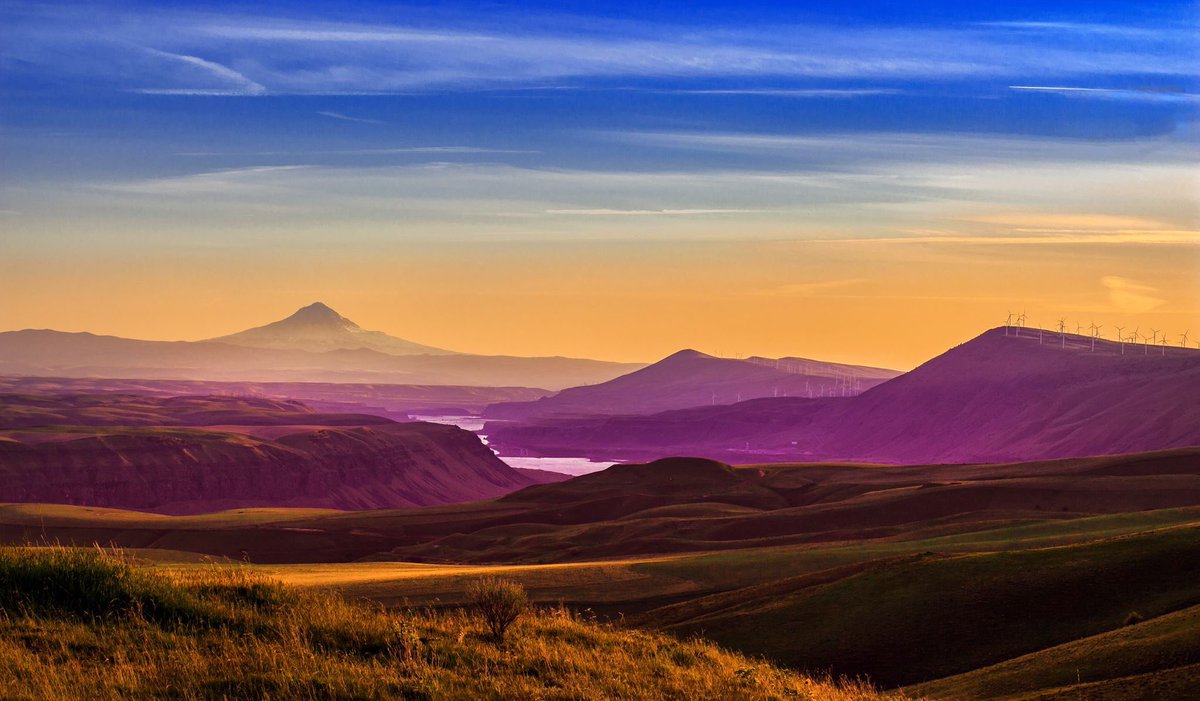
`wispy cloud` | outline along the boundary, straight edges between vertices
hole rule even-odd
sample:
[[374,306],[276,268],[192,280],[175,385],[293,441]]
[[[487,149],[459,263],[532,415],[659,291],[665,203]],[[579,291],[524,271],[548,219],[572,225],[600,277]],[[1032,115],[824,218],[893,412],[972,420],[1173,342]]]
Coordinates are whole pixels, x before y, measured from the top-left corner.
[[537,154],[538,150],[497,148],[457,145],[431,145],[423,146],[389,147],[350,149],[290,150],[204,151],[177,152],[173,155],[184,157],[296,157],[323,156],[346,156],[361,155],[374,156],[394,154],[399,155],[408,154],[425,155],[522,154]]
[[210,79],[214,79],[222,85],[218,87],[202,87],[140,88],[134,91],[148,94],[179,95],[245,96],[267,94],[264,86],[248,78],[241,73],[221,64],[195,56],[167,52],[154,49],[144,49],[152,55],[197,68]]
[[1163,230],[1166,226],[1162,221],[1141,217],[1087,213],[1009,213],[999,214],[976,215],[965,219],[972,222],[1012,227],[1017,231],[1046,231],[1061,230],[1076,231],[1138,229],[1153,230]]
[[1009,89],[1016,91],[1037,92],[1058,94],[1071,97],[1084,97],[1142,101],[1158,101],[1191,102],[1200,101],[1200,95],[1186,92],[1181,89],[1173,88],[1156,88],[1128,89],[1064,86],[1011,85]]
[[858,237],[824,240],[823,243],[868,244],[946,244],[981,246],[1032,246],[1127,245],[1132,244],[1200,247],[1200,230],[1115,230],[1111,231],[1047,229],[1036,231],[1037,235],[1027,235],[1035,232],[1031,230],[1012,235],[968,234],[943,234],[931,235],[923,234],[893,237]]
[[1145,39],[1154,37],[1156,32],[1161,32],[1163,28],[1128,25],[1059,21],[992,21],[977,23],[977,26],[1001,29],[1006,29],[1055,34],[1086,34]]
[[886,88],[832,88],[810,89],[766,88],[734,88],[730,89],[682,89],[660,90],[649,89],[652,91],[675,94],[700,95],[758,96],[800,98],[849,98],[871,96],[898,95],[906,92],[900,89]]
[[1112,275],[1102,277],[1100,282],[1107,289],[1110,300],[1117,311],[1130,314],[1145,313],[1163,305],[1167,301],[1161,298],[1159,290],[1151,286],[1140,283],[1125,277]]
[[[287,214],[277,221],[310,224],[318,215],[362,222],[426,222],[409,230],[413,237],[451,231],[464,238],[502,235],[531,240],[554,235],[625,237],[636,227],[640,235],[674,238],[795,239],[830,242],[959,245],[1199,245],[1194,195],[1196,148],[1185,141],[1133,141],[1116,143],[953,134],[859,134],[791,135],[673,132],[587,132],[597,137],[624,143],[751,154],[745,166],[641,170],[531,167],[523,157],[515,163],[473,162],[469,156],[510,152],[479,146],[433,144],[344,150],[193,152],[192,157],[261,156],[266,163],[293,163],[297,166],[232,169],[98,185],[127,196],[87,205],[140,213],[154,207],[195,208],[199,220],[269,206]],[[411,163],[412,159],[330,159],[358,155],[430,156],[441,163]]]
[[201,195],[231,195],[241,198],[260,196],[270,188],[271,182],[263,177],[306,170],[312,170],[314,166],[302,165],[260,166],[212,171],[186,175],[146,179],[132,182],[94,184],[93,189],[140,195],[191,197]]
[[1191,142],[1168,138],[1118,142],[1095,142],[1037,137],[961,133],[855,132],[800,133],[766,133],[691,131],[598,130],[586,132],[596,139],[663,148],[746,154],[762,159],[800,160],[816,171],[856,166],[861,171],[861,164],[886,162],[1001,163],[1006,167],[1030,162],[1151,161],[1193,163],[1198,154],[1196,145]]
[[832,290],[838,290],[862,284],[865,280],[861,278],[847,278],[843,279],[790,283],[752,291],[750,296],[763,297],[814,297],[821,296],[825,293]]
[[[674,80],[751,78],[773,84],[726,88],[707,86],[696,93],[831,98],[887,93],[885,88],[797,84],[831,79],[912,80],[1023,76],[1192,75],[1196,40],[1190,28],[1168,26],[1129,28],[1022,22],[930,27],[864,26],[851,33],[835,26],[799,25],[772,28],[610,25],[598,32],[587,18],[562,17],[554,29],[511,22],[487,31],[451,22],[413,26],[335,22],[278,15],[192,13],[170,10],[116,17],[104,33],[89,33],[92,13],[62,9],[24,15],[20,39],[7,52],[17,66],[34,65],[43,71],[136,83],[126,87],[147,92],[207,95],[315,94],[380,94],[415,91],[552,85],[559,82],[643,78]],[[205,72],[221,85],[197,85],[180,75],[177,84],[143,86],[127,54],[141,46]],[[87,48],[75,50],[62,43],[82,41]],[[1097,32],[1105,33],[1104,43],[1093,41]],[[677,84],[685,92],[694,86]]]
[[366,124],[383,124],[381,120],[355,117],[332,111],[318,111],[317,114],[326,117],[342,121]]
[[603,208],[568,208],[564,209],[546,209],[545,214],[581,216],[687,216],[753,213],[767,211],[760,209],[710,209],[701,208],[679,209],[625,209]]

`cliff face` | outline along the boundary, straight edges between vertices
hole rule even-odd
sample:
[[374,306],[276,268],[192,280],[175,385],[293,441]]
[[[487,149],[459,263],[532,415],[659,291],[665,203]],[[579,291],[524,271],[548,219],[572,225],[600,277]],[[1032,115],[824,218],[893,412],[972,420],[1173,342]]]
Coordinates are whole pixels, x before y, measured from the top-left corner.
[[424,506],[495,497],[538,482],[539,478],[510,468],[494,456],[472,433],[454,427],[423,423],[387,424],[349,427],[275,427],[256,436],[238,427],[189,428],[67,427],[18,432],[0,438],[0,502],[39,502],[126,508],[167,513],[193,513],[243,507],[316,507],[346,509]]

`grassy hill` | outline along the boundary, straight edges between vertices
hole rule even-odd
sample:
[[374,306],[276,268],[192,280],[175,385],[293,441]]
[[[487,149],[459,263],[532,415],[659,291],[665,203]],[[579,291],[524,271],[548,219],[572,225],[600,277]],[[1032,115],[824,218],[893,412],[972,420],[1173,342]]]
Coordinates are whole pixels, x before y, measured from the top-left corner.
[[[1053,694],[1086,698],[1108,698],[1186,699],[1200,686],[1200,606],[1193,607],[1043,650],[974,671],[914,687],[911,692],[932,699],[958,700],[1017,699]],[[1164,683],[1169,672],[1172,678],[1170,686]]]
[[[975,698],[1004,678],[1023,677],[1005,664],[1074,643],[1139,629],[1122,627],[1132,611],[1158,623],[1200,602],[1200,507],[1142,510],[1160,503],[1195,503],[1196,450],[1027,464],[920,466],[893,468],[857,465],[767,465],[740,468],[687,458],[626,467],[556,485],[532,488],[503,499],[437,508],[352,512],[257,509],[180,517],[68,506],[0,505],[0,536],[9,541],[117,542],[152,560],[138,567],[186,583],[211,571],[198,552],[250,559],[243,569],[307,592],[326,592],[399,610],[428,605],[454,617],[470,584],[482,576],[500,575],[525,585],[533,601],[668,634],[683,642],[698,634],[737,652],[810,673],[864,675],[889,688],[950,677],[969,691],[951,698]],[[1081,696],[1127,693],[1128,685],[1159,690],[1166,698],[1197,661],[1161,654],[1125,659],[1108,674],[1089,673],[1091,648],[1062,652],[1064,662],[1031,662],[1033,686],[1020,686],[996,698],[1033,698],[1056,689]],[[1121,637],[1095,659],[1139,651],[1149,644]],[[1162,634],[1160,653],[1189,653],[1189,638]],[[994,671],[996,678],[960,676],[982,668]],[[1068,688],[1062,670],[1081,670]]]
[[537,612],[520,621],[501,646],[482,635],[482,625],[465,612],[390,612],[358,606],[327,594],[304,593],[230,569],[213,569],[185,577],[144,571],[117,556],[98,551],[51,548],[0,549],[0,697],[11,699],[187,699],[265,698],[290,699],[647,699],[676,698],[802,699],[837,701],[881,699],[864,686],[814,680],[695,641],[680,642],[657,634],[618,629],[586,621],[561,609]]
[[[837,464],[730,466],[702,459],[673,458],[642,465],[622,465],[564,482],[527,488],[499,499],[429,508],[326,513],[298,512],[290,519],[284,510],[270,523],[242,521],[242,511],[231,511],[200,524],[193,519],[110,518],[108,512],[78,510],[73,518],[60,508],[43,515],[34,507],[22,508],[0,505],[0,541],[14,544],[45,539],[70,544],[112,543],[125,548],[160,548],[226,556],[260,563],[339,562],[368,559],[424,562],[534,564],[794,545],[924,537],[990,529],[1019,522],[1065,520],[1200,505],[1200,448],[1140,454],[1001,465],[938,465],[891,467]],[[379,490],[349,489],[344,482],[328,487],[363,499],[379,497]],[[475,440],[455,428],[424,425],[426,431],[440,431]],[[324,450],[333,466],[345,465],[345,459]],[[443,488],[461,490],[468,482],[457,478]],[[485,460],[499,462],[475,441]],[[417,430],[422,424],[408,424],[391,430]],[[423,494],[430,495],[434,484],[425,480]]]
[[760,654],[791,667],[813,671],[865,674],[884,686],[897,686],[952,675],[1118,628],[1133,611],[1150,618],[1200,603],[1200,560],[1195,557],[1200,527],[1192,525],[1068,546],[963,555],[917,554],[805,575],[690,600],[644,613],[630,620],[631,624],[665,629],[684,637],[703,631],[705,637],[750,654]]

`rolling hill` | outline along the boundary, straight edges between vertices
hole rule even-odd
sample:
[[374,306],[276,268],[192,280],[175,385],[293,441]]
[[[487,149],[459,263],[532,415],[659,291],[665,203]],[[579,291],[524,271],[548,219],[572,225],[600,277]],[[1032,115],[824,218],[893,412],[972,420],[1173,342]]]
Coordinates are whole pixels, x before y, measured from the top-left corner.
[[1144,615],[1139,612],[1129,625],[1075,640],[975,670],[914,687],[910,690],[916,696],[933,700],[991,700],[1027,698],[1035,694],[1069,697],[1076,694],[1082,698],[1185,699],[1200,686],[1200,604],[1138,622]]
[[204,571],[181,575],[148,569],[125,555],[96,549],[0,548],[0,670],[0,698],[119,701],[131,699],[282,699],[338,701],[497,699],[715,699],[839,701],[878,701],[884,697],[862,683],[808,678],[700,641],[679,641],[664,635],[603,625],[563,610],[528,610],[509,631],[501,645],[485,633],[482,619],[470,611],[384,610],[327,593],[300,590],[247,572],[244,567],[207,565]]
[[108,520],[111,515],[65,511],[50,519],[27,507],[0,510],[0,537],[10,542],[45,535],[65,542],[111,541],[126,547],[153,547],[218,555],[248,554],[255,562],[334,562],[365,559],[471,563],[560,563],[592,559],[855,541],[897,537],[917,531],[940,533],[974,530],[1020,521],[1054,521],[1148,510],[1200,506],[1200,449],[1006,465],[962,465],[891,467],[860,465],[766,465],[736,468],[710,460],[679,458],[641,465],[618,465],[604,471],[553,484],[531,486],[496,499],[412,510],[377,510],[313,517],[280,513],[277,523],[240,525],[237,513],[199,525],[193,520]]
[[761,397],[853,395],[900,374],[896,371],[790,358],[778,360],[759,358],[745,360],[714,357],[691,349],[678,352],[647,367],[600,384],[570,388],[532,402],[500,403],[489,406],[484,413],[486,418],[527,420],[559,416],[578,416],[616,414],[645,414],[675,409],[731,403]]
[[393,607],[453,607],[463,603],[467,586],[480,576],[504,576],[524,583],[537,603],[556,604],[686,639],[700,633],[732,649],[803,671],[867,676],[885,686],[921,684],[912,695],[942,698],[1031,698],[1060,692],[1070,698],[1144,685],[1168,698],[1195,676],[1197,648],[1190,625],[1200,594],[1194,553],[1200,532],[1200,449],[1030,463],[893,467],[839,464],[767,464],[740,468],[704,459],[676,458],[643,465],[623,465],[561,483],[537,485],[487,501],[412,509],[337,512],[316,510],[247,509],[183,516],[44,504],[0,505],[0,542],[46,539],[67,544],[115,543],[185,579],[213,569],[200,552],[249,562],[248,571]]
[[1200,598],[1200,559],[1191,556],[1200,537],[1200,527],[1193,525],[1062,547],[964,555],[916,555],[772,582],[691,600],[643,613],[629,623],[675,632],[682,637],[702,632],[706,638],[804,670],[867,675],[887,688],[957,674],[1086,637],[1118,629],[1133,610],[1151,619],[1194,605]]
[[1015,335],[996,328],[856,397],[824,399],[764,398],[728,406],[704,407],[640,416],[553,419],[489,424],[486,431],[492,444],[505,453],[585,456],[600,459],[643,459],[680,454],[701,455],[734,462],[760,462],[764,460],[844,460],[895,463],[1005,462],[1134,452],[1200,444],[1200,350],[1099,341],[1074,334]]
[[294,401],[217,397],[157,397],[107,394],[54,396],[0,395],[0,487],[0,500],[119,507],[173,513],[194,513],[235,507],[278,506],[341,508],[373,508],[441,504],[491,497],[560,476],[508,468],[471,433],[449,426],[420,423],[397,423],[377,416],[318,413]]

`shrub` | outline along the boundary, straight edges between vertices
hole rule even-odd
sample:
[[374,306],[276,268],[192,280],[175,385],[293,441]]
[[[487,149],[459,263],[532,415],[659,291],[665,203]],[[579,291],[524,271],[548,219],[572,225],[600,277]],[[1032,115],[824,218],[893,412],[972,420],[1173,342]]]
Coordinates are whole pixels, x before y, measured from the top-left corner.
[[467,591],[470,603],[483,619],[488,630],[496,642],[503,642],[506,631],[528,608],[528,599],[524,588],[516,582],[494,578],[485,578],[472,583]]
[[1143,615],[1136,611],[1131,611],[1125,618],[1123,622],[1123,626],[1128,626],[1143,622],[1145,619]]
[[188,624],[211,624],[212,614],[190,593],[173,586],[161,578],[146,576],[136,571],[119,552],[92,548],[41,547],[0,548],[0,611],[11,615],[42,614],[75,616],[91,620],[127,616],[138,616],[161,623]]

